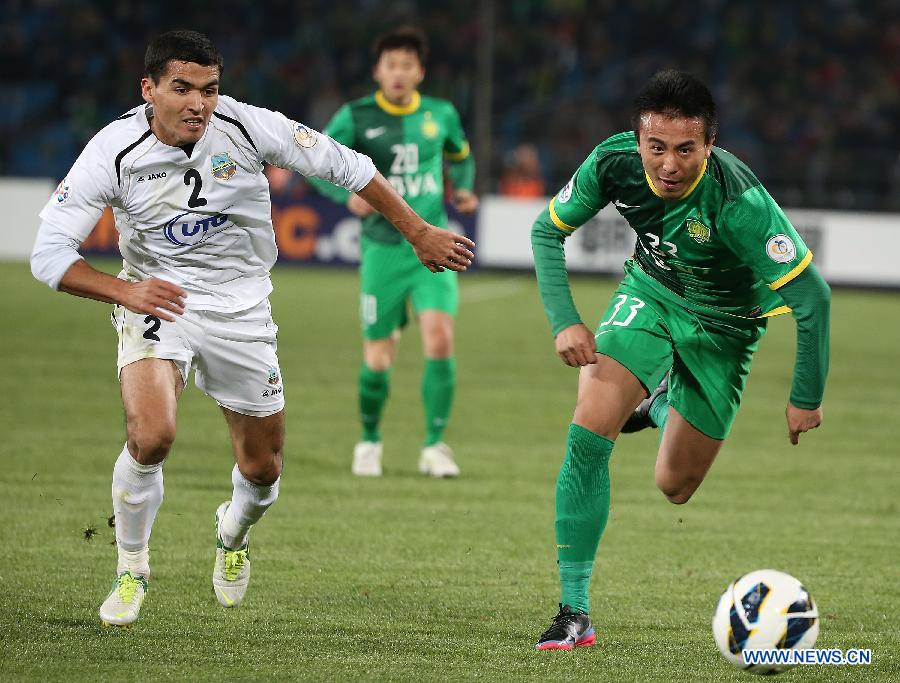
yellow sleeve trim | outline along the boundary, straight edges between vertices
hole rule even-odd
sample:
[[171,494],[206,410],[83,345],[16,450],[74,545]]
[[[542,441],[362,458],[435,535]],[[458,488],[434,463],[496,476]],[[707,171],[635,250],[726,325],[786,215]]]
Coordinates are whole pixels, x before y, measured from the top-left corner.
[[811,250],[808,250],[801,262],[788,273],[775,281],[769,284],[770,289],[774,290],[778,289],[792,280],[805,270],[812,260],[813,256]]
[[780,306],[760,316],[765,318],[772,317],[784,314],[791,312],[791,308],[787,306]]
[[556,198],[554,197],[551,201],[549,207],[549,214],[553,222],[557,228],[567,233],[573,233],[578,227],[568,225],[561,220],[557,214],[555,208],[555,204]]
[[467,140],[458,152],[444,152],[444,157],[451,161],[461,161],[467,158],[470,154],[470,146]]

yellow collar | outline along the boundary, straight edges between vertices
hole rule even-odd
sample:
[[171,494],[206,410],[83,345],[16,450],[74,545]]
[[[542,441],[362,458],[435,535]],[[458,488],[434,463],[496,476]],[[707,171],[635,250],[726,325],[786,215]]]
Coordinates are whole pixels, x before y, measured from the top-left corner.
[[421,97],[418,91],[413,91],[409,104],[405,105],[395,105],[389,101],[382,91],[378,90],[375,94],[375,99],[378,106],[387,113],[392,115],[399,116],[413,113],[419,108],[421,101]]
[[[706,172],[707,166],[707,161],[705,158],[703,164],[697,177],[684,194],[677,198],[679,200],[683,199],[690,195],[694,191]],[[653,193],[659,197],[663,197],[654,185],[650,177],[645,170],[645,177],[648,184]]]

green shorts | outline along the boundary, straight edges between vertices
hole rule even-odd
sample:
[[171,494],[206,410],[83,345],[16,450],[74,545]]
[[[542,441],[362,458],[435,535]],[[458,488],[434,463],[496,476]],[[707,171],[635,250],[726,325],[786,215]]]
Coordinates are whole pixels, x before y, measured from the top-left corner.
[[361,243],[360,288],[360,316],[364,337],[370,340],[384,339],[408,323],[407,303],[411,301],[414,312],[419,313],[426,310],[437,310],[455,316],[458,309],[458,277],[456,272],[448,270],[434,274],[421,264],[408,242],[389,244],[379,242],[363,237]]
[[627,275],[616,291],[596,330],[596,351],[615,359],[635,375],[649,392],[657,386],[667,372],[671,371],[668,395],[670,405],[690,424],[709,437],[721,440],[727,436],[739,407],[752,356],[766,328],[765,320],[753,321],[745,319],[731,321],[702,315],[660,295],[631,275]]

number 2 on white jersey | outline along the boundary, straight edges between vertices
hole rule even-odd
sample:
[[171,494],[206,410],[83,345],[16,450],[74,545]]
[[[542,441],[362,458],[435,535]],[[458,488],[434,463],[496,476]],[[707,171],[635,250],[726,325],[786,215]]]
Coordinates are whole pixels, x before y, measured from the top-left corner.
[[[626,326],[630,324],[637,314],[640,309],[645,306],[645,302],[635,297],[630,297],[624,294],[619,294],[615,296],[618,299],[611,314],[608,319],[600,323],[600,328],[609,324],[617,326]],[[634,302],[629,308],[629,313],[625,319],[621,321],[616,321],[615,319],[626,302],[629,298]]]

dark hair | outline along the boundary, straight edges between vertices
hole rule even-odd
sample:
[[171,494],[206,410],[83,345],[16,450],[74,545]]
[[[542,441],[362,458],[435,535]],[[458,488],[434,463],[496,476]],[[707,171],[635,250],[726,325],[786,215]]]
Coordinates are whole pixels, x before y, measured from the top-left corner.
[[702,118],[705,123],[705,140],[708,144],[716,135],[718,128],[718,115],[711,92],[702,82],[690,74],[674,70],[667,70],[656,73],[633,100],[631,123],[636,136],[639,136],[640,119],[642,114],[650,111],[672,117]]
[[417,27],[409,25],[405,25],[396,28],[378,37],[374,43],[372,50],[374,61],[378,61],[382,53],[389,50],[408,50],[416,53],[421,64],[425,64],[428,54],[428,41],[422,30]]
[[170,61],[174,60],[197,63],[203,66],[217,66],[221,75],[223,68],[223,57],[207,36],[199,32],[187,30],[176,30],[163,33],[154,38],[150,43],[145,54],[144,69],[144,76],[152,79],[156,84],[165,72]]

